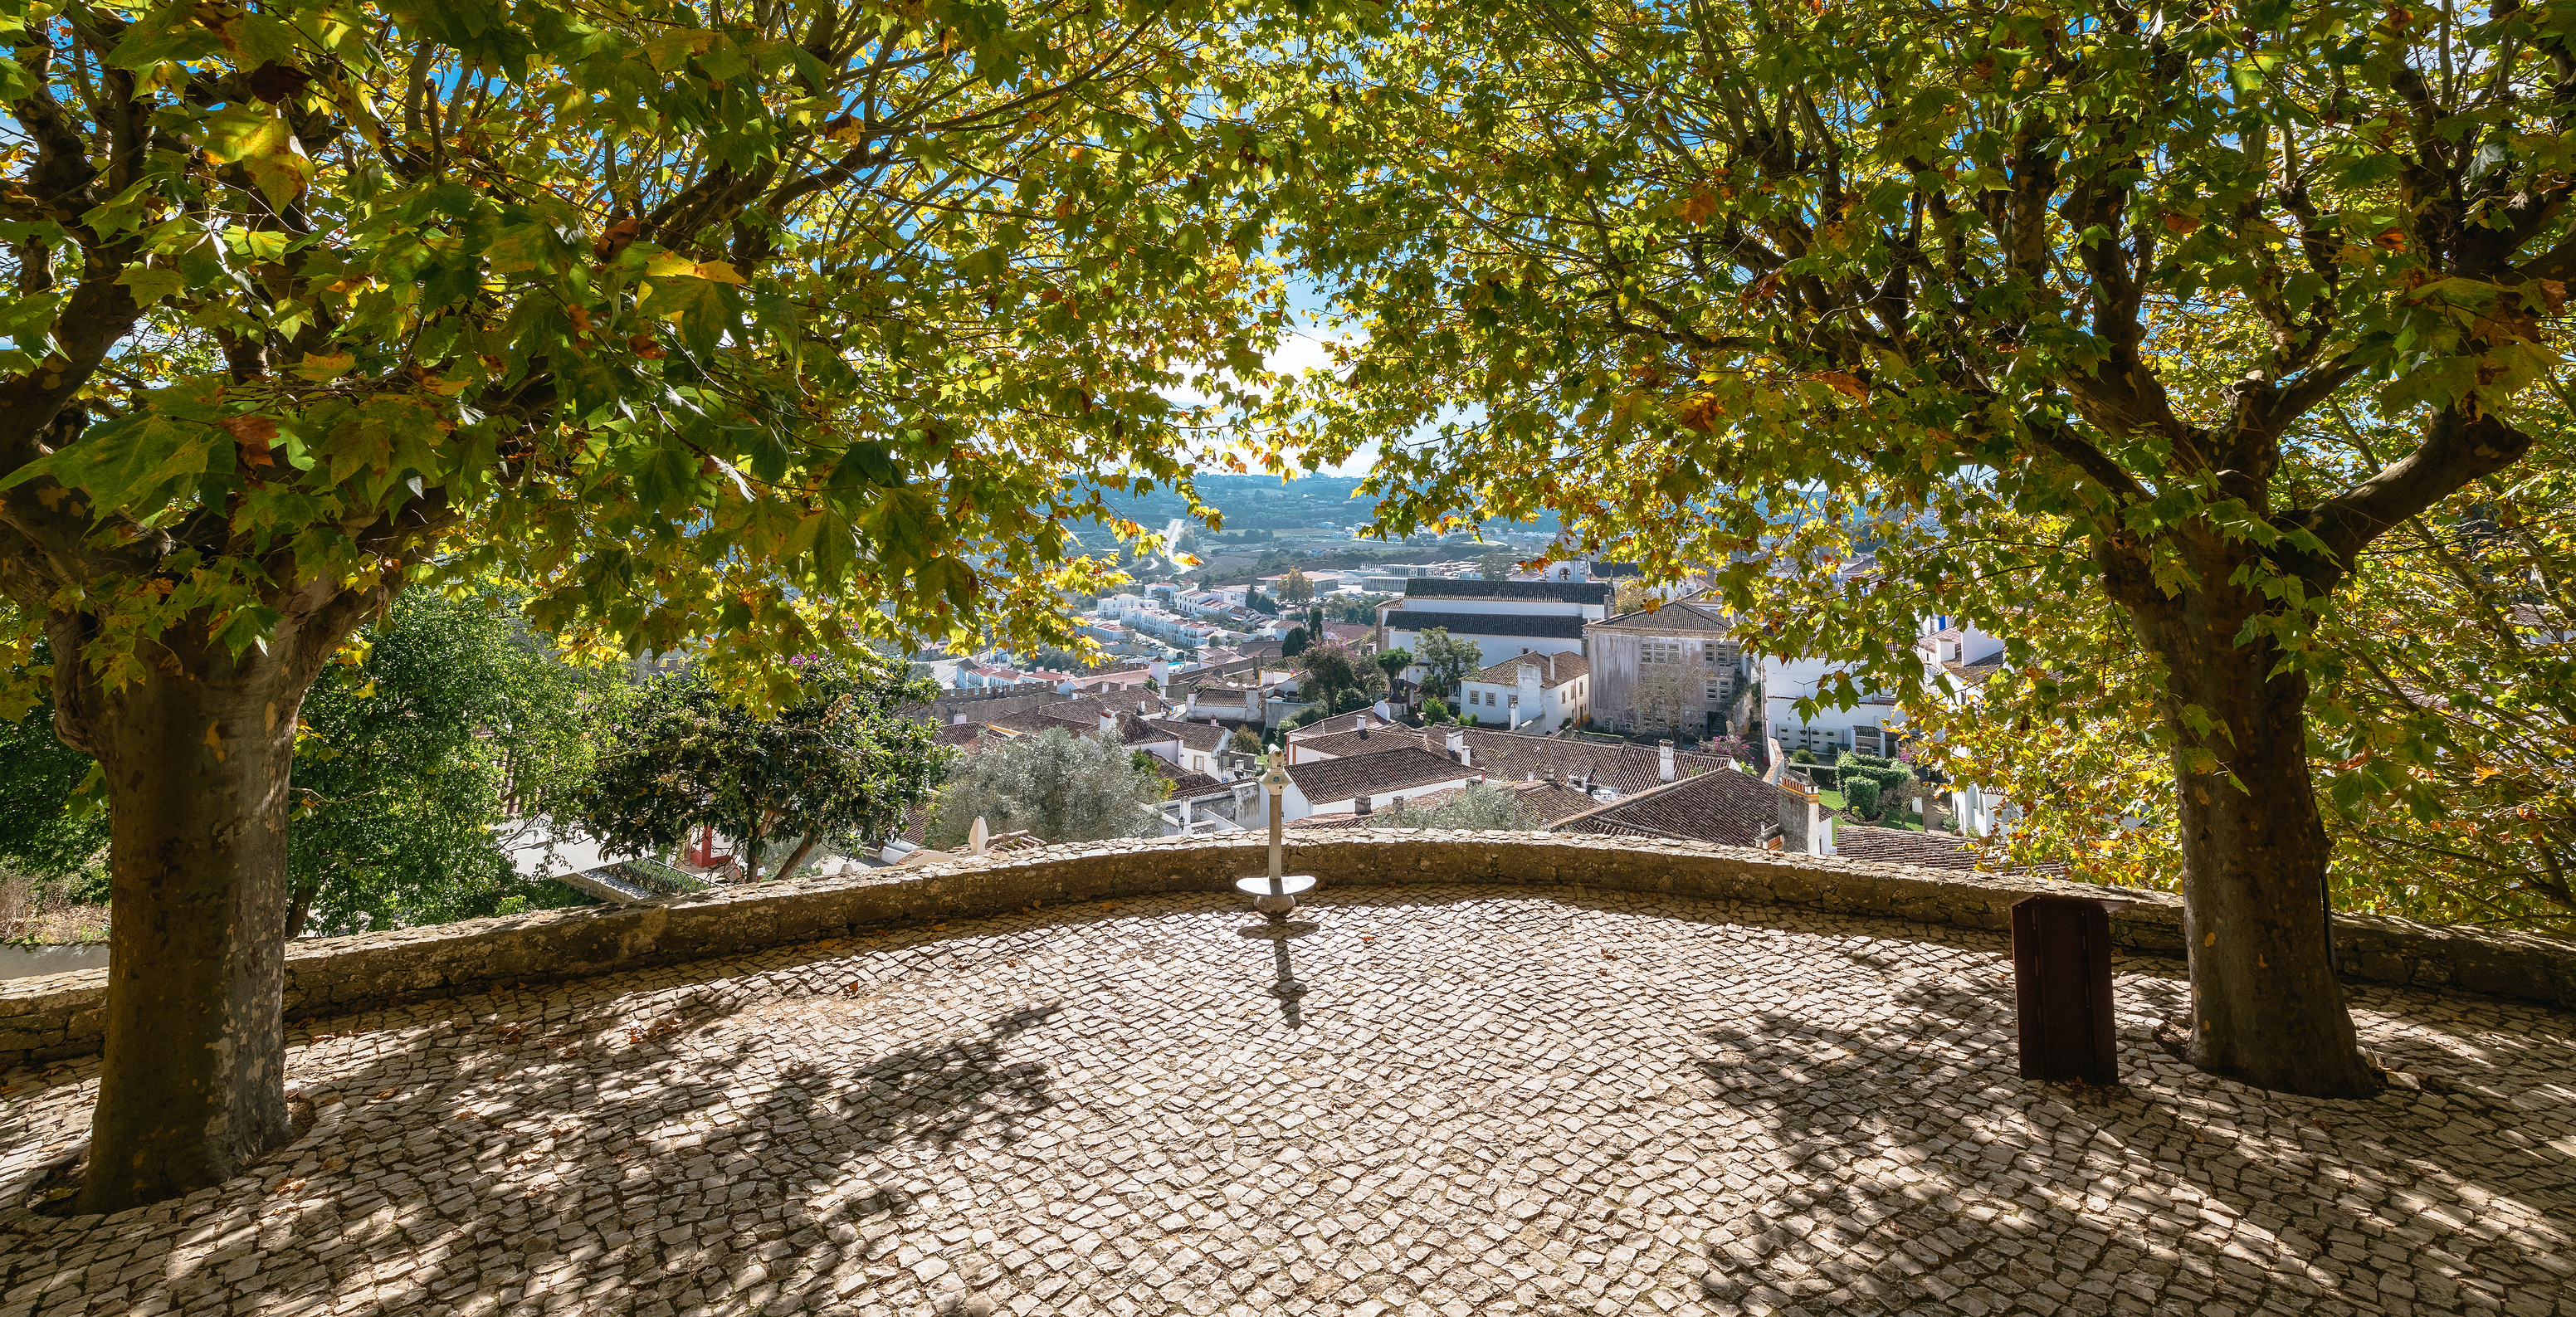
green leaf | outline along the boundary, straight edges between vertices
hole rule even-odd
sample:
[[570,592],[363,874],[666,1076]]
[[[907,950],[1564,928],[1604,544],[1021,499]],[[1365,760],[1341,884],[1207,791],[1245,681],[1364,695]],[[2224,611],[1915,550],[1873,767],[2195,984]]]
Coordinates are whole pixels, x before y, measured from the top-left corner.
[[140,305],[149,306],[189,286],[190,281],[175,268],[132,265],[120,273],[115,282],[131,289],[135,300]]
[[209,425],[178,420],[147,411],[90,427],[79,441],[0,476],[0,489],[12,488],[40,476],[50,475],[63,484],[89,493],[96,512],[146,512],[164,500],[172,485],[209,470],[209,457],[221,436]]
[[313,174],[313,165],[282,114],[264,107],[238,105],[209,116],[204,125],[206,155],[217,163],[241,165],[273,207],[281,210],[304,192]]

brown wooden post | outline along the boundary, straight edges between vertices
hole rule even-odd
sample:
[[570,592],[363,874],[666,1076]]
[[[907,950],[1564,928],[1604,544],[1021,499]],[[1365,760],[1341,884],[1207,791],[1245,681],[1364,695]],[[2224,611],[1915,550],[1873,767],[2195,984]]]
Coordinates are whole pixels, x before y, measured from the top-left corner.
[[2019,1035],[2020,1074],[2025,1078],[2053,1082],[2081,1082],[2107,1086],[2119,1082],[2113,1009],[2108,911],[2102,901],[2080,897],[2043,895],[2026,898],[2010,907]]

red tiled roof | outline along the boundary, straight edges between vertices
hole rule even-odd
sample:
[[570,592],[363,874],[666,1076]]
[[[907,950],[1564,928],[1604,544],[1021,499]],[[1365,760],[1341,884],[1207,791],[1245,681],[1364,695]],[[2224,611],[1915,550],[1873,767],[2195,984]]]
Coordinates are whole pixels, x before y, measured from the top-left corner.
[[1758,845],[1763,828],[1777,822],[1779,788],[1751,774],[1726,770],[1678,780],[1563,820],[1555,830],[1567,832],[1643,836],[1747,846]]
[[1640,609],[1614,616],[1592,625],[1593,629],[1611,628],[1631,632],[1662,635],[1728,635],[1734,632],[1733,619],[1723,612],[1689,600],[1678,600],[1662,604],[1651,611]]
[[1186,722],[1173,719],[1145,719],[1148,725],[1177,739],[1188,748],[1201,751],[1214,751],[1222,748],[1231,734],[1225,727],[1207,722]]
[[1330,803],[1447,781],[1472,780],[1478,773],[1443,755],[1424,751],[1418,745],[1398,748],[1386,753],[1348,757],[1287,767],[1288,775],[1310,803]]
[[1576,654],[1528,654],[1502,660],[1470,676],[1465,680],[1482,684],[1513,686],[1518,684],[1518,669],[1523,664],[1536,664],[1541,668],[1540,684],[1543,689],[1551,689],[1589,674],[1588,659]]

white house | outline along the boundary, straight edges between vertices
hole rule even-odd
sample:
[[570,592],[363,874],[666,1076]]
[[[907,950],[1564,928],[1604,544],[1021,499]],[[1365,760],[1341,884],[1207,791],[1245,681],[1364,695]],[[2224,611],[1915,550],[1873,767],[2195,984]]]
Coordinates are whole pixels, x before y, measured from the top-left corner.
[[[1893,691],[1866,689],[1855,708],[1846,710],[1824,705],[1802,718],[1795,704],[1832,688],[1834,675],[1852,670],[1851,663],[1805,656],[1789,660],[1763,659],[1760,668],[1768,731],[1788,753],[1807,748],[1821,756],[1847,749],[1869,754],[1892,754],[1901,740],[1903,719]],[[1930,673],[1951,675],[1954,685],[1975,683],[2000,664],[2005,642],[1972,626],[1936,617],[1924,619],[1916,642]]]
[[1169,734],[1172,740],[1148,748],[1185,772],[1202,773],[1223,780],[1228,776],[1219,766],[1216,755],[1224,748],[1230,732],[1213,718],[1199,721],[1180,721],[1158,717],[1147,719],[1148,725],[1157,732]]
[[1590,668],[1587,659],[1580,654],[1536,653],[1500,661],[1467,678],[1461,685],[1460,716],[1473,716],[1479,726],[1500,726],[1508,729],[1550,732],[1571,723],[1580,723],[1589,713]]

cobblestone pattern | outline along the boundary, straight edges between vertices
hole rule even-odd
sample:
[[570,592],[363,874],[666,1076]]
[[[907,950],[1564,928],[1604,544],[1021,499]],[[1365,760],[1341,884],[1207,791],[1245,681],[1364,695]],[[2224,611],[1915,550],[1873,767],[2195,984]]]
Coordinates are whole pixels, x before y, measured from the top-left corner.
[[[2576,1017],[2544,1007],[2386,987],[2355,992],[2363,1039],[2411,1085],[2365,1103],[2270,1096],[2189,1071],[2149,1039],[2185,992],[2164,961],[2126,961],[2119,978],[2126,1089],[2086,1095],[2014,1077],[2006,948],[1994,935],[1626,894],[1550,899],[1503,887],[1334,891],[1307,909],[1320,930],[1290,945],[1306,995],[1294,1028],[1270,995],[1271,945],[1236,935],[1250,920],[1231,899],[1188,894],[1036,912],[336,1020],[295,1036],[291,1083],[320,1104],[319,1124],[255,1177],[110,1220],[0,1213],[0,1317],[94,1314],[979,1313],[1805,1313],[2576,1314]],[[96,1062],[9,1073],[0,1185],[17,1193],[82,1132]]]
[[[729,889],[668,901],[596,907],[299,942],[289,948],[284,1001],[290,1020],[475,992],[495,982],[558,982],[647,966],[734,955],[901,922],[990,915],[1039,903],[1231,888],[1232,875],[1261,869],[1266,857],[1257,841],[1236,838],[1091,843],[939,865]],[[1960,928],[2003,930],[2011,904],[2039,891],[2098,894],[2110,889],[2048,879],[1846,861],[1706,844],[1538,834],[1420,830],[1291,839],[1292,864],[1343,887],[1474,881],[1767,903],[1829,913],[1875,915]],[[2349,977],[2410,986],[2459,987],[2576,1008],[2576,945],[2529,935],[2361,917],[2335,921],[2340,962]],[[100,1046],[106,971],[0,981],[0,1066],[88,1054]],[[2179,957],[2185,945],[2180,900],[2169,893],[2121,891],[2133,904],[2113,917],[2114,937],[2130,949]]]

